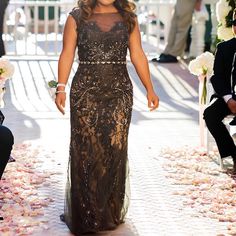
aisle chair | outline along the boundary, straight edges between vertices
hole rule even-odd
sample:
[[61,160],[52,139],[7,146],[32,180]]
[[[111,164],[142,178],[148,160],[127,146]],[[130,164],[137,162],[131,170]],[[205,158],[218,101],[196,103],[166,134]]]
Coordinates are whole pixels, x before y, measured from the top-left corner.
[[[234,137],[236,133],[235,131],[236,127],[230,126],[228,122],[232,120],[234,116],[232,115],[228,115],[223,121],[226,126],[226,127],[233,138],[235,138]],[[207,149],[207,155],[209,155],[209,154],[212,149],[212,145],[216,145],[215,141],[213,137],[207,128],[207,135],[206,139]],[[207,84],[207,105],[208,103],[209,105],[211,96],[215,93],[212,85],[210,81]],[[223,168],[224,170],[224,164],[222,159],[219,154],[218,157],[218,162],[222,170]]]

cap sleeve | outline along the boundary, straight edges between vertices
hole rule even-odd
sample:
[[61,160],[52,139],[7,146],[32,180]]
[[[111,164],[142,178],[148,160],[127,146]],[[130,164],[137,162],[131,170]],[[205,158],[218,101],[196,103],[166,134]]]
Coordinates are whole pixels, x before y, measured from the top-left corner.
[[74,19],[76,23],[78,29],[79,26],[79,18],[80,12],[79,8],[73,8],[71,12],[68,14],[71,15]]

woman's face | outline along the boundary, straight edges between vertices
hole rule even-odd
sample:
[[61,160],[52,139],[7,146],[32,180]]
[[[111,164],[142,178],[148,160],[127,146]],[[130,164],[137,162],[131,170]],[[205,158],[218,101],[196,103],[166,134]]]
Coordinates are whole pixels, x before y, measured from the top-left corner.
[[114,0],[97,0],[97,5],[107,6],[111,5],[116,1]]

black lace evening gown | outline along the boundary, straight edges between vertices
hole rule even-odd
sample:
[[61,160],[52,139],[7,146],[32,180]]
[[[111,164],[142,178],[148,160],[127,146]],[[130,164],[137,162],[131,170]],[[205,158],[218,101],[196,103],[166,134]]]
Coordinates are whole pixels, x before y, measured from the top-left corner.
[[123,222],[128,207],[127,184],[128,174],[127,143],[128,133],[131,117],[133,98],[132,84],[129,77],[126,66],[126,58],[129,35],[127,28],[120,14],[118,13],[94,13],[87,22],[78,22],[79,9],[75,9],[70,13],[77,23],[77,31],[78,35],[77,42],[79,61],[78,69],[73,79],[70,94],[71,120],[71,134],[70,155],[67,186],[66,190],[65,213],[65,221],[72,233],[79,235],[88,232],[95,232],[112,229]]

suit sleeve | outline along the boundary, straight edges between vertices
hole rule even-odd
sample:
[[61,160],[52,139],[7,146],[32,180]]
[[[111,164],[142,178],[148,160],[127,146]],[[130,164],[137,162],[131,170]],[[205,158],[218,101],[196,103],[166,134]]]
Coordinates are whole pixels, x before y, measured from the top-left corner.
[[227,68],[226,62],[224,56],[224,46],[221,42],[220,44],[218,44],[215,56],[214,66],[213,71],[214,69],[214,73],[210,80],[215,91],[218,96],[222,97],[225,95],[232,94],[231,89],[231,85],[230,76],[227,72],[226,66]]

